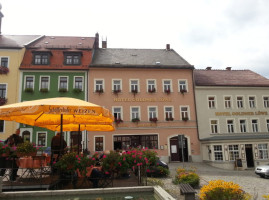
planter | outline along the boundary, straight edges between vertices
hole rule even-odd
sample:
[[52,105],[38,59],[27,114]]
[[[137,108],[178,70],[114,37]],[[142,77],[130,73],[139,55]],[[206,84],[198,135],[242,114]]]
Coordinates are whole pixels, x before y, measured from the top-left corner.
[[5,98],[0,97],[0,106],[6,104],[7,103],[7,99]]
[[100,90],[95,90],[95,92],[100,94],[104,92],[103,89],[98,89]]
[[179,91],[182,93],[180,94],[183,94],[187,92],[187,90],[183,89]]
[[31,157],[36,156],[37,152],[23,153],[25,152],[16,152],[17,157]]
[[27,93],[33,93],[34,92],[33,88],[25,88],[24,92],[25,91]]
[[5,74],[9,73],[9,68],[1,66],[0,67],[0,74]]
[[134,118],[133,117],[132,122],[136,123],[140,121],[140,119],[138,118]]
[[168,89],[164,91],[166,94],[170,94],[171,93],[170,89]]
[[73,91],[75,93],[81,93],[82,91],[82,90],[78,88],[74,88]]
[[0,153],[0,157],[7,157],[11,154],[9,153],[2,153],[1,155]]
[[67,89],[65,88],[59,88],[59,92],[65,93],[66,91],[67,93]]
[[113,90],[113,93],[116,94],[120,93],[122,91],[120,90]]
[[171,118],[166,118],[166,121],[173,121],[175,119]]
[[157,118],[151,118],[148,120],[155,123],[159,120]]
[[188,121],[190,119],[187,117],[181,119],[184,121]]
[[154,88],[152,89],[148,89],[148,92],[151,93],[155,93],[156,91],[156,89]]
[[45,93],[49,92],[48,91],[48,88],[42,88],[41,87],[40,92]]

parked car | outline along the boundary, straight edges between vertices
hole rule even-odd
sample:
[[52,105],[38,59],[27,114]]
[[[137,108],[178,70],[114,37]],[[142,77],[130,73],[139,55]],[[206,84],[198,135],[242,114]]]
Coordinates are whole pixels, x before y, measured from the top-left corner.
[[261,177],[265,178],[269,178],[269,164],[264,165],[258,166],[255,168],[255,173]]
[[159,168],[159,166],[164,168],[165,169],[169,170],[168,164],[163,161],[162,161],[159,159],[158,159],[155,166],[150,166],[147,172],[147,176],[150,177],[161,177],[167,175],[164,171]]

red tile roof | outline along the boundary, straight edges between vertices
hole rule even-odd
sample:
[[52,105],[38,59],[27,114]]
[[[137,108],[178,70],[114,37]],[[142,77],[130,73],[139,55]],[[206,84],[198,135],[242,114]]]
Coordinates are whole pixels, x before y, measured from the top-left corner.
[[269,80],[266,78],[250,70],[194,70],[194,78],[196,86],[230,86],[249,87],[269,87]]

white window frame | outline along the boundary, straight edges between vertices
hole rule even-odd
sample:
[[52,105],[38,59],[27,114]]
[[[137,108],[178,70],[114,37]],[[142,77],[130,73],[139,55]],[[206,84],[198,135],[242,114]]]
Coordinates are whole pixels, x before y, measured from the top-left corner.
[[[262,100],[263,98],[263,107],[265,108],[269,108],[269,96],[263,96]],[[268,99],[266,102],[264,98],[268,98]]]
[[27,77],[32,77],[33,79],[33,85],[32,89],[34,90],[35,84],[35,76],[33,75],[25,75],[24,80],[24,91],[26,88],[26,81]]
[[[224,99],[224,107],[225,109],[229,109],[233,108],[232,101],[232,96],[224,96],[223,101]],[[227,97],[231,99],[229,101],[225,99]],[[230,107],[227,107],[227,104],[230,104]]]
[[[240,153],[239,149],[239,145],[237,144],[233,144],[235,145],[228,145],[229,156],[229,160],[232,161],[234,161],[239,158]],[[237,148],[237,149],[235,148],[236,146]]]
[[[120,81],[119,86],[120,87],[117,87],[116,91],[117,90],[123,91],[121,90],[123,90],[122,83],[122,79],[112,79],[112,91],[116,90],[115,89],[114,86],[115,85],[117,84],[114,84],[114,81]],[[117,85],[118,86],[118,83]]]
[[115,109],[120,109],[120,113],[119,111],[120,115],[120,118],[116,117],[118,118],[114,117],[116,121],[118,119],[124,120],[123,119],[123,107],[121,106],[112,106],[112,110],[113,116],[115,116],[114,113],[115,113]]
[[36,134],[36,142],[37,146],[39,146],[38,141],[39,133],[45,133],[45,146],[41,146],[43,147],[47,147],[47,138],[48,134],[47,131],[37,131]]
[[[259,144],[257,145],[258,151],[258,158],[263,160],[267,160],[269,158],[268,154],[269,156],[268,147],[268,143],[261,143],[263,144]],[[265,145],[266,147],[267,148],[263,148],[265,147],[260,145]]]
[[[219,133],[220,129],[219,131],[219,120],[217,119],[210,119],[209,122],[210,128],[210,132],[211,134],[215,134]],[[216,132],[211,130],[214,130],[212,129],[213,127],[211,126],[217,127],[217,131]],[[211,122],[213,121],[217,121],[217,124],[214,124],[214,126]],[[215,131],[215,128],[214,129]]]
[[[214,159],[215,161],[220,162],[224,160],[224,156],[223,147],[222,145],[213,145],[213,149],[214,155],[213,153]],[[216,159],[216,153],[221,153],[221,155],[222,159]],[[215,147],[218,147],[216,146],[221,147],[221,150],[217,149],[219,150],[215,150]]]
[[[73,89],[77,89],[75,88],[76,78],[82,78],[82,86],[81,91],[84,91],[84,76],[74,76],[73,79]],[[80,89],[79,87],[78,89]]]
[[[186,92],[188,92],[188,80],[186,79],[178,79],[178,92],[181,92],[181,89],[184,89],[184,85],[185,87]],[[185,81],[185,84],[180,84],[180,81]]]
[[7,63],[7,68],[9,68],[10,58],[9,56],[1,56],[0,59],[0,66],[2,62],[2,58],[7,58],[8,62]]
[[6,83],[0,83],[0,84],[5,85],[5,96],[2,98],[7,98],[8,94],[7,96],[8,90],[8,84]]
[[[254,96],[250,95],[249,97],[248,95],[248,104],[249,108],[256,108],[256,96]],[[254,100],[250,100],[250,98],[254,98]]]
[[269,119],[266,119],[265,124],[266,122],[266,129],[268,133],[269,131]]
[[[239,129],[240,133],[246,133],[247,132],[248,132],[248,128],[247,119],[238,119]],[[245,130],[247,131],[244,132],[242,132],[241,127],[241,125],[240,120],[244,120],[245,122]]]
[[[251,125],[253,134],[254,133],[258,133],[259,131],[259,120],[257,119],[251,119]],[[254,121],[252,120],[257,120],[257,124],[252,122]],[[255,124],[255,129],[254,127]]]
[[[94,92],[97,92],[97,86],[102,86],[102,88],[98,88],[100,89],[98,90],[103,89],[103,93],[105,90],[105,80],[103,79],[94,79]],[[102,81],[102,84],[97,84],[96,82],[98,81]]]
[[[182,113],[187,113],[188,120],[190,120],[190,109],[189,105],[182,105],[179,107],[180,115],[180,120],[183,120]],[[187,108],[187,111],[182,111],[182,108]],[[184,115],[186,118],[185,114]]]
[[[227,129],[227,133],[235,133],[236,132],[235,127],[235,120],[233,119],[226,119]],[[232,121],[232,124],[229,124],[228,121]]]
[[130,109],[130,120],[131,122],[133,118],[132,114],[133,116],[133,110],[131,109],[135,108],[138,108],[138,112],[137,112],[139,120],[141,120],[141,113],[140,106],[131,106]]
[[[157,92],[157,88],[156,79],[148,79],[146,80],[147,82],[147,90],[148,94],[149,92],[150,86],[152,90],[154,88],[155,88],[155,92]],[[154,81],[154,85],[150,84],[149,85],[149,81]],[[151,87],[152,85],[153,87]]]
[[[170,114],[171,112],[171,118],[174,119],[174,107],[172,106],[164,106],[164,120],[167,121],[169,120],[166,120],[166,112],[167,112]],[[171,111],[167,111],[166,110],[166,108],[171,108]],[[170,116],[168,116],[168,119],[170,119]]]
[[[130,86],[129,91],[132,92],[132,86],[137,86],[137,92],[140,92],[140,88],[139,79],[131,79],[129,80],[129,84]],[[132,81],[137,81],[137,84],[132,84]]]
[[[156,116],[155,116],[158,120],[158,107],[156,106],[149,106],[147,107],[148,115],[148,121],[151,117],[151,116],[150,112],[151,114],[150,108],[155,108],[155,112]],[[153,116],[152,118],[154,118]]]
[[[217,99],[215,95],[208,95],[207,98],[207,104],[209,109],[216,109],[217,107]],[[214,101],[208,99],[212,97],[213,97],[214,99]],[[215,105],[213,106],[212,107],[212,102],[215,102],[213,104]]]
[[61,87],[60,86],[61,80],[60,82],[61,78],[67,78],[67,88],[65,88],[68,92],[69,86],[68,88],[69,84],[69,77],[67,76],[58,76],[58,91]]
[[[165,90],[170,88],[170,93],[173,92],[173,86],[172,88],[173,83],[172,85],[172,80],[170,79],[163,79],[162,81],[163,85],[162,83],[163,87],[163,91],[165,94]],[[169,84],[165,84],[166,80],[167,81],[171,82]]]
[[[236,105],[238,109],[243,109],[245,107],[244,96],[240,95],[236,96]],[[238,102],[238,97],[242,97],[242,101],[239,101],[243,103],[239,103],[242,104],[242,107],[239,107],[238,104],[239,100]]]
[[[50,76],[46,76],[42,75],[40,77],[39,86],[39,90],[42,89],[46,89],[50,90]],[[48,88],[42,88],[42,78],[48,78]]]
[[[97,152],[101,152],[105,151],[105,136],[101,135],[95,135],[94,137],[94,151]],[[96,140],[95,139],[98,138],[100,138],[98,137],[103,138],[103,150],[101,151],[97,151],[96,148]]]

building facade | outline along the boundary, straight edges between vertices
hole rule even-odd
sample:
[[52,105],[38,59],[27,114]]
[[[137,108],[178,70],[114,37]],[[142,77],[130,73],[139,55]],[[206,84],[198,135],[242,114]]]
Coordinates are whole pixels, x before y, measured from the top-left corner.
[[203,161],[207,162],[214,166],[229,169],[235,169],[235,160],[241,160],[243,169],[247,168],[251,168],[259,164],[268,163],[269,129],[269,80],[249,70],[231,70],[231,67],[224,70],[211,70],[211,67],[206,70],[194,70],[196,104],[199,136],[201,143],[201,150]]
[[[173,50],[168,45],[166,49],[110,49],[104,48],[96,50],[94,58],[89,70],[89,101],[103,106],[109,109],[114,115],[115,119],[116,131],[112,132],[91,132],[89,135],[89,150],[92,152],[110,150],[127,150],[134,147],[143,147],[156,150],[163,161],[200,161],[200,148],[197,133],[197,128],[194,102],[193,81],[193,67]],[[182,143],[178,142],[179,134],[181,138],[184,135]]]

